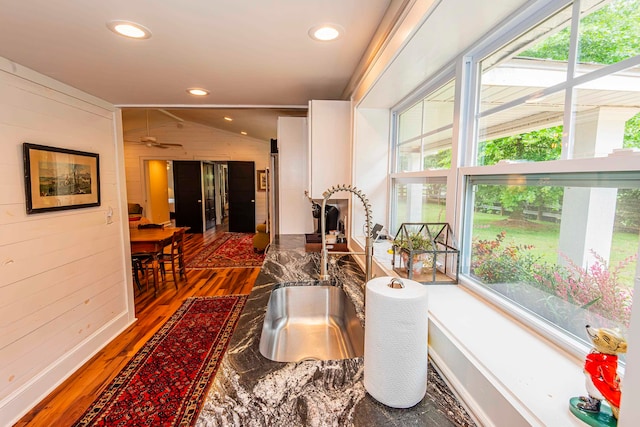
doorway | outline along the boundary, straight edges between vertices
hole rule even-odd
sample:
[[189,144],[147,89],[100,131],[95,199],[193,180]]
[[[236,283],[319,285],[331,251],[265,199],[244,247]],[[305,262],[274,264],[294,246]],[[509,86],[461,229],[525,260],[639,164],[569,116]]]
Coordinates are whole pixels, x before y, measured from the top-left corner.
[[169,171],[169,163],[165,160],[145,160],[144,165],[145,176],[146,202],[144,209],[144,215],[150,222],[162,224],[168,223],[170,219],[170,210]]
[[208,230],[215,227],[217,218],[215,194],[215,168],[213,163],[204,162],[203,165],[203,181],[204,203],[205,225],[205,229]]
[[255,214],[255,199],[256,195],[255,182],[255,165],[253,161],[227,161],[228,177],[229,232],[247,232],[251,233],[255,232],[256,223]]
[[[256,220],[256,195],[255,166],[254,162],[231,161],[226,162],[206,161],[185,161],[177,160],[163,161],[147,161],[147,188],[149,213],[154,215],[149,220],[159,223],[169,223],[170,219],[175,221],[176,226],[190,227],[189,233],[201,233],[223,223],[228,217],[229,231],[240,232],[255,232]],[[161,172],[162,180],[157,172],[151,173],[152,169]]]
[[204,227],[202,164],[200,161],[173,161],[174,190],[175,204],[175,226],[190,227],[189,233],[203,233]]

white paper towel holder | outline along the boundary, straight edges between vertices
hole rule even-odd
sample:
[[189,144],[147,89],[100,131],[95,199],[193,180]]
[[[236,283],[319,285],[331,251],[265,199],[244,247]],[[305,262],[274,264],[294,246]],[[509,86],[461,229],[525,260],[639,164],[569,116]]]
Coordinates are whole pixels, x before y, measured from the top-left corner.
[[364,365],[364,387],[368,394],[380,403],[393,408],[408,408],[414,406],[423,399],[427,391],[428,345],[428,325],[425,313],[427,301],[426,287],[413,280],[394,277],[379,277],[366,283],[366,315]]
[[404,284],[401,279],[393,277],[391,280],[387,285],[389,287],[393,289],[401,289],[405,287]]

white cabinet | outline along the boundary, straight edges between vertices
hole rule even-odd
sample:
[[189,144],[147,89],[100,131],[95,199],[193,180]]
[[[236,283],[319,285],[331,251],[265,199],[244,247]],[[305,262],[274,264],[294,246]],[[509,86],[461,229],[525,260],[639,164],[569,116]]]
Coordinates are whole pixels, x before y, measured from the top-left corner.
[[[272,208],[271,215],[277,215],[279,234],[296,234],[311,233],[315,231],[314,220],[312,216],[312,206],[304,193],[307,189],[313,199],[323,199],[322,193],[328,188],[334,185],[351,183],[351,169],[350,126],[351,122],[349,101],[312,101],[309,104],[308,118],[292,117],[279,117],[278,122],[278,186],[277,209]],[[332,199],[332,204],[343,202],[344,206],[339,205],[343,217],[347,212],[347,201],[335,200],[339,197],[346,198],[344,193],[338,193]]]
[[301,234],[314,232],[311,205],[304,193],[308,186],[308,152],[307,118],[301,117],[278,117],[278,172],[278,192],[277,209],[272,208],[271,215],[278,215],[278,233],[283,234]]
[[308,161],[309,183],[309,191],[312,198],[321,199],[324,191],[333,185],[351,183],[351,155],[350,132],[351,126],[350,101],[312,100],[309,104],[308,120],[309,132],[309,156]]

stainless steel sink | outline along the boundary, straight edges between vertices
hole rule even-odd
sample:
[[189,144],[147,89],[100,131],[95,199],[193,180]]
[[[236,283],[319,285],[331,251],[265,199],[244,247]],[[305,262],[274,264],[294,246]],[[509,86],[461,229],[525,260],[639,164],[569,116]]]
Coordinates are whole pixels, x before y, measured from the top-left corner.
[[281,362],[295,362],[303,360],[330,360],[350,358],[362,356],[364,351],[364,331],[360,322],[356,315],[354,307],[342,289],[336,286],[312,285],[308,286],[286,286],[273,290],[269,300],[260,341],[260,353],[270,360]]

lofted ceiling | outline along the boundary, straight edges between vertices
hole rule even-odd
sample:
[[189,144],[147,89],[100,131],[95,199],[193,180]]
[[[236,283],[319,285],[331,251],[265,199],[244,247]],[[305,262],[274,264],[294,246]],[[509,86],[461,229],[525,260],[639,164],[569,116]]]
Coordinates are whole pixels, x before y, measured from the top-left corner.
[[[275,136],[275,117],[280,114],[301,115],[310,99],[344,99],[352,77],[366,65],[375,36],[386,30],[379,28],[389,10],[398,10],[406,4],[407,0],[253,0],[171,0],[150,2],[145,0],[71,1],[32,0],[26,1],[0,0],[0,56],[124,108],[125,128],[137,128],[139,123],[125,123],[138,117],[141,112],[128,112],[128,108],[162,108],[185,120],[213,126],[232,108],[235,116],[232,131],[245,130],[249,136],[266,140]],[[151,29],[152,36],[145,40],[135,40],[116,35],[106,27],[111,20],[130,20]],[[342,36],[333,42],[320,42],[309,37],[308,32],[313,27],[325,23],[339,24],[344,30]],[[201,87],[211,91],[208,96],[197,98],[187,93],[186,88]],[[207,107],[211,114],[193,107]]]
[[[175,108],[169,107],[165,108],[124,108],[122,112],[123,118],[123,131],[125,136],[130,133],[138,134],[146,132],[147,113],[151,129],[168,124],[178,124],[184,122],[190,122],[223,130],[228,132],[237,133],[246,132],[247,136],[264,141],[277,138],[277,117],[305,117],[307,113],[307,108]],[[233,118],[228,122],[225,117]]]

